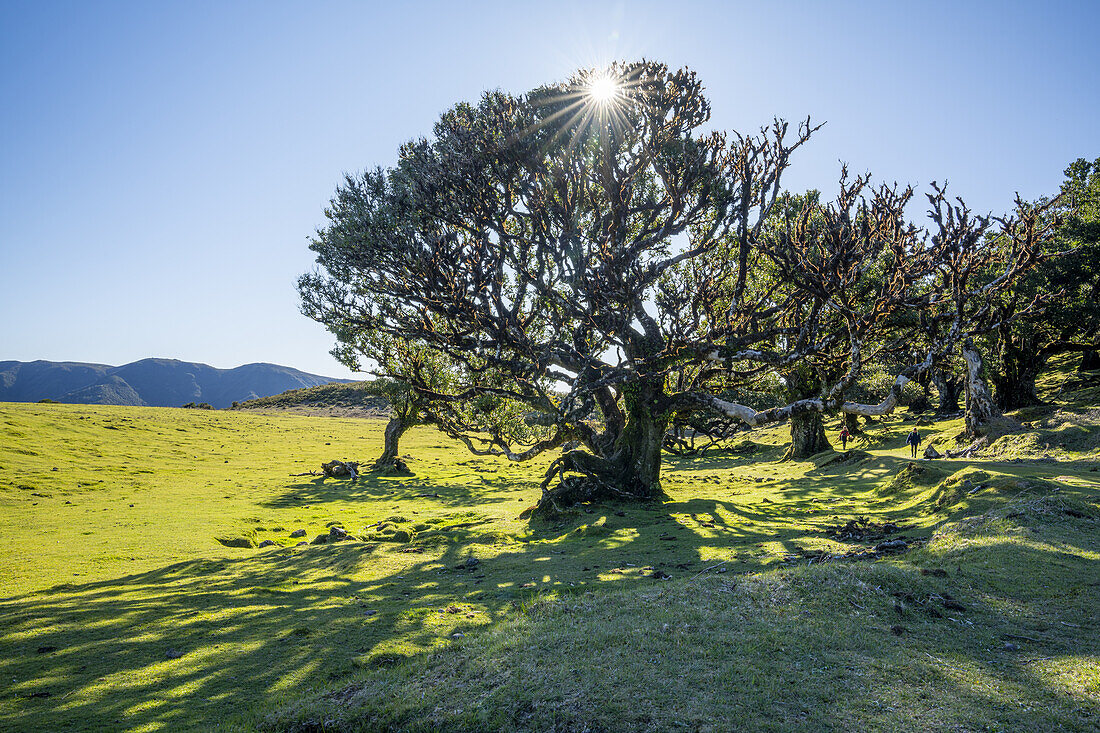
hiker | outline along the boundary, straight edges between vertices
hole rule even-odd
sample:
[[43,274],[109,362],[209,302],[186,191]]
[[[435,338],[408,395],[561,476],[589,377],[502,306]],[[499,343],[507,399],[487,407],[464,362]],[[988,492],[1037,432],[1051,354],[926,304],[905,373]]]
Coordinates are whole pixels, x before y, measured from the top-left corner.
[[922,439],[917,429],[914,427],[908,435],[905,443],[911,447],[911,457],[915,459],[917,456],[917,451]]
[[845,426],[840,433],[839,437],[842,443],[842,450],[846,450],[846,444],[848,440],[851,436],[849,430]]

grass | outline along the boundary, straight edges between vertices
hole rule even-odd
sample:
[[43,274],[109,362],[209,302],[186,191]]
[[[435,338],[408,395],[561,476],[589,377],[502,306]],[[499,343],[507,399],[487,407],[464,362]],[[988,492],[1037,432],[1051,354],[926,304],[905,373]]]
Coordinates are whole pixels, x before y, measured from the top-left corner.
[[[1099,452],[1091,448],[1090,407],[1066,393],[1033,432],[1035,441],[985,461],[910,462],[901,441],[910,424],[906,415],[884,421],[848,460],[777,463],[783,428],[754,431],[756,450],[666,460],[666,502],[647,506],[594,505],[556,522],[529,524],[518,515],[535,501],[544,460],[522,465],[472,457],[433,431],[417,428],[402,442],[416,476],[346,480],[293,476],[334,458],[369,460],[381,450],[383,421],[235,412],[63,405],[0,405],[0,728],[15,730],[555,730],[843,730],[1093,730],[1100,722],[1098,538]],[[860,516],[901,525],[902,535],[927,541],[920,549],[879,562],[808,563],[799,559],[815,549],[837,554],[875,544],[836,540],[827,530]],[[961,429],[958,420],[929,426],[925,435],[947,440]],[[338,525],[358,540],[298,546],[328,535]],[[225,547],[218,539],[244,538],[248,547]],[[1058,450],[1058,463],[1033,460]]]
[[334,417],[383,417],[388,415],[389,405],[385,397],[379,396],[373,389],[370,383],[364,380],[348,383],[332,383],[289,391],[275,395],[240,402],[234,409],[258,412],[278,411],[286,413]]

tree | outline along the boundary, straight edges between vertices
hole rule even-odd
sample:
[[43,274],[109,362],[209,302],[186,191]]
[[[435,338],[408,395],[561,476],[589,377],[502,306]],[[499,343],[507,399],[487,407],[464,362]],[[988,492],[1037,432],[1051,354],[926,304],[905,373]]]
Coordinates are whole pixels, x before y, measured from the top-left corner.
[[[1054,234],[1045,245],[1049,253],[1054,254],[999,297],[994,304],[1001,321],[990,344],[997,361],[994,379],[996,402],[1001,409],[1010,410],[1040,403],[1034,384],[1050,358],[1058,353],[1082,352],[1082,369],[1087,370],[1096,356],[1100,331],[1100,158],[1092,162],[1079,159],[1065,169],[1066,179],[1057,198],[1041,200],[1037,205],[1049,207]],[[1090,368],[1100,368],[1099,361]]]
[[[871,191],[867,178],[843,179],[836,203],[787,200],[777,209],[782,175],[795,151],[817,130],[807,119],[791,139],[787,123],[778,120],[755,135],[702,133],[711,111],[694,72],[643,61],[579,74],[564,84],[543,87],[521,97],[488,92],[476,106],[460,104],[442,116],[431,138],[405,144],[396,167],[347,177],[326,211],[329,222],[311,242],[321,269],[298,282],[305,310],[355,349],[357,334],[374,333],[415,344],[449,361],[446,384],[435,384],[413,370],[398,375],[424,402],[426,418],[476,452],[524,460],[574,441],[581,446],[555,459],[544,481],[543,506],[609,497],[648,499],[660,496],[661,449],[676,416],[708,413],[755,425],[791,418],[795,458],[820,445],[815,427],[826,413],[883,414],[893,408],[904,382],[927,369],[963,332],[949,328],[922,362],[905,368],[887,399],[876,406],[843,400],[870,358],[903,345],[915,309],[946,302],[951,286],[936,280],[937,268],[971,232],[964,226],[929,237],[903,218],[912,191],[883,186]],[[796,398],[762,411],[731,398],[778,374]],[[1029,265],[1029,253],[1014,239],[1003,284]],[[605,73],[614,80],[610,96],[593,92],[606,88]]]
[[[410,428],[428,421],[429,415],[424,411],[428,400],[423,394],[412,388],[410,380],[414,378],[437,389],[445,389],[451,368],[444,356],[413,341],[401,340],[379,330],[346,328],[344,324],[332,322],[327,325],[337,338],[337,344],[331,353],[340,362],[353,371],[368,371],[376,377],[367,384],[369,394],[386,399],[390,413],[390,418],[384,430],[384,450],[367,471],[376,473],[401,474],[411,473],[407,465],[400,457],[400,439]],[[306,297],[303,301],[303,313],[309,316],[317,316],[318,312],[310,298]]]

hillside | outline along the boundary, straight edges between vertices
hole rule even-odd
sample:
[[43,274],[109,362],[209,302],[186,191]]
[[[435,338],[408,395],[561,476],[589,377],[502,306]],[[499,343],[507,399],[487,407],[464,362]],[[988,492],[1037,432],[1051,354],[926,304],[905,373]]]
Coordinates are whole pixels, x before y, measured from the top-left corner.
[[1048,405],[1014,413],[1027,429],[996,441],[977,459],[909,461],[902,438],[919,417],[930,442],[950,442],[962,423],[901,412],[875,423],[848,454],[826,452],[809,461],[780,461],[785,425],[742,433],[734,451],[665,459],[663,502],[588,504],[551,521],[527,522],[520,515],[541,496],[540,480],[552,454],[522,464],[474,455],[430,428],[414,428],[401,445],[416,476],[325,479],[304,473],[333,458],[368,461],[381,450],[383,422],[240,412],[29,404],[0,406],[0,677],[0,730],[479,731],[745,730],[750,731],[1094,731],[1100,716],[1100,584],[1100,390],[1065,372],[1042,382]]
[[63,403],[178,407],[190,402],[207,403],[216,408],[228,408],[232,403],[276,394],[287,390],[345,381],[307,373],[289,367],[263,363],[248,364],[232,369],[218,369],[205,364],[168,359],[148,358],[120,366],[85,363],[38,361],[30,362],[0,361],[0,401],[31,402],[48,399]]
[[242,401],[236,409],[259,412],[282,412],[305,415],[339,417],[383,417],[389,414],[389,406],[385,398],[378,396],[367,381],[334,382],[317,386],[291,390],[278,394]]

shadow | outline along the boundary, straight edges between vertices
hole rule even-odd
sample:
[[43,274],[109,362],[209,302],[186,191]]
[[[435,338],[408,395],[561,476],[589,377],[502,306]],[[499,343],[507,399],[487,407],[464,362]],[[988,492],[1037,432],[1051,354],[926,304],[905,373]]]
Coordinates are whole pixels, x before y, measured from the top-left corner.
[[[618,588],[668,588],[720,566],[745,574],[779,566],[785,555],[822,540],[824,529],[849,510],[896,522],[906,510],[890,504],[867,506],[867,493],[908,459],[878,456],[850,470],[756,482],[776,466],[751,457],[726,455],[668,462],[668,479],[680,482],[670,501],[655,505],[593,504],[554,522],[538,522],[519,528],[468,511],[406,543],[356,541],[297,548],[268,548],[240,558],[188,561],[105,581],[61,584],[47,590],[0,600],[0,728],[19,730],[103,729],[208,730],[214,722],[254,729],[258,706],[343,684],[369,670],[449,647],[462,637],[511,617],[534,597],[601,593]],[[502,503],[521,491],[529,502],[535,481],[500,473],[466,479],[364,476],[354,483],[339,479],[296,481],[263,505],[282,508],[356,500],[368,505],[417,500],[455,508]],[[1018,628],[1021,619],[998,609],[1027,603],[1016,588],[991,585],[993,580],[963,577],[993,591],[958,589],[963,579],[955,573],[944,588],[982,607],[988,629]],[[954,646],[913,646],[913,651],[965,656],[982,665],[971,641]],[[1057,550],[1032,547],[1015,560],[1046,568],[1058,561]],[[1009,667],[1013,684],[1034,683],[1026,667]],[[930,518],[916,531],[927,535],[944,518]],[[914,576],[922,588],[934,581]],[[796,618],[789,633],[801,633]],[[1042,608],[1058,619],[1063,612]],[[983,601],[985,592],[1001,594]]]
[[340,501],[366,501],[386,499],[403,500],[419,498],[430,498],[449,506],[471,506],[507,501],[503,496],[486,496],[480,481],[475,485],[425,479],[414,476],[383,476],[364,474],[355,479],[318,477],[313,479],[288,484],[284,491],[271,499],[259,502],[260,506],[282,509]]
[[[482,730],[508,728],[570,730],[673,729],[686,709],[698,727],[734,722],[743,730],[847,731],[856,727],[877,730],[1092,730],[1100,716],[1100,709],[1086,681],[1057,671],[1062,661],[1100,655],[1100,625],[1092,612],[1099,601],[1096,519],[1053,520],[1039,509],[1019,517],[1018,526],[1035,530],[1036,539],[1024,544],[1000,537],[1003,527],[975,527],[964,537],[975,542],[922,550],[890,563],[842,564],[794,568],[782,574],[706,576],[693,585],[670,583],[655,595],[640,584],[618,586],[627,592],[579,605],[546,603],[531,621],[510,627],[512,636],[421,662],[395,677],[366,676],[359,696],[354,687],[332,697],[316,697],[308,715],[333,720],[334,729],[353,730],[366,721],[385,719],[392,729]],[[531,650],[537,650],[545,670],[531,684],[509,684],[509,677]],[[382,693],[394,679],[407,685],[407,705],[391,706]],[[720,519],[730,507],[691,499],[682,507]],[[675,704],[666,706],[665,685],[675,685]],[[653,619],[668,620],[675,628],[659,632]],[[296,719],[292,708],[282,720]],[[657,512],[653,525],[665,523]]]

